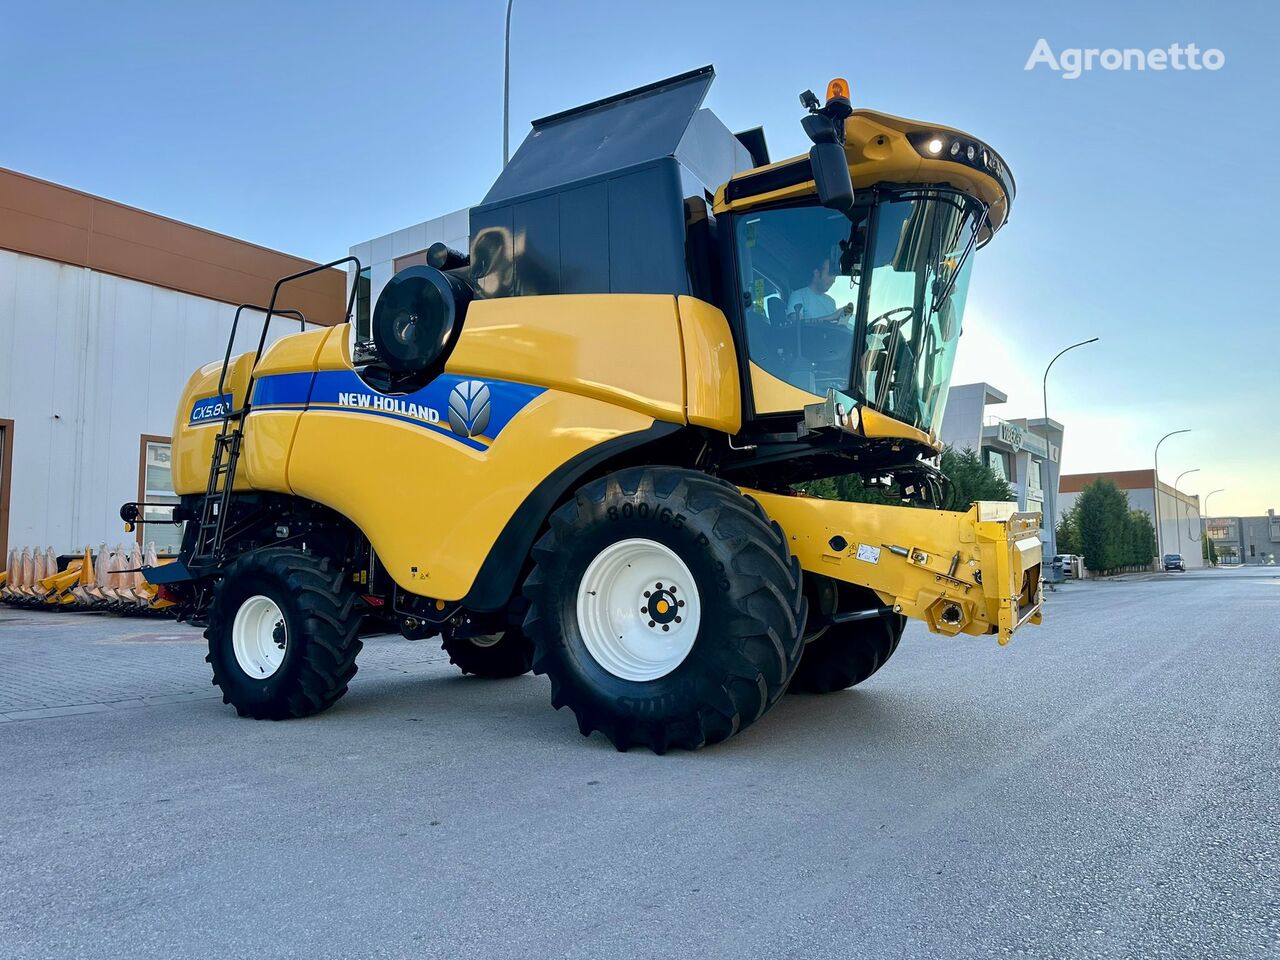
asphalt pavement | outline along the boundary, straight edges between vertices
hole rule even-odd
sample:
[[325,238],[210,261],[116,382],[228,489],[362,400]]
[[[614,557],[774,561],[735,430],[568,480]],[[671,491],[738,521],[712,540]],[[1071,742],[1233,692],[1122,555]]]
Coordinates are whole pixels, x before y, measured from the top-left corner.
[[199,631],[170,622],[0,609],[0,958],[719,957],[1103,957],[1236,958],[1280,955],[1280,567],[1193,572],[1140,582],[1067,584],[1051,595],[1044,627],[1023,629],[1005,649],[989,638],[941,639],[912,624],[895,658],[862,687],[823,697],[790,696],[740,737],[695,753],[618,753],[600,736],[582,739],[569,712],[551,710],[545,678],[487,681],[459,676],[433,641],[369,640],[349,695],[326,715],[278,724],[238,719],[211,686]]

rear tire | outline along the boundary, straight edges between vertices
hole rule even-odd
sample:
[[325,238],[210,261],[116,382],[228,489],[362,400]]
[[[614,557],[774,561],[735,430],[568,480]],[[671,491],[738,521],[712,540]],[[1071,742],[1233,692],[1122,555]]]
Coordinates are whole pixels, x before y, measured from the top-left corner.
[[484,678],[499,679],[516,677],[528,673],[531,669],[534,651],[533,644],[520,628],[512,627],[503,632],[481,637],[461,638],[445,635],[442,643],[443,649],[449,656],[451,662],[464,673]]
[[531,604],[524,626],[535,647],[534,672],[550,676],[553,707],[567,706],[575,713],[582,735],[600,730],[621,751],[640,744],[660,754],[672,746],[691,749],[726,739],[759,718],[783,694],[800,658],[807,603],[801,592],[800,569],[776,525],[770,524],[757,504],[726,483],[694,471],[662,467],[626,469],[586,485],[550,517],[550,529],[533,548],[535,566],[523,589]]
[[823,694],[852,687],[866,680],[885,664],[898,647],[907,619],[897,614],[868,620],[831,625],[807,643],[789,689],[795,693]]
[[209,609],[207,638],[214,684],[222,690],[224,702],[234,706],[240,715],[262,720],[303,717],[323,711],[343,696],[357,669],[355,660],[362,647],[358,634],[362,618],[356,609],[357,597],[344,574],[327,560],[298,550],[278,548],[250,554],[233,562],[215,589]]

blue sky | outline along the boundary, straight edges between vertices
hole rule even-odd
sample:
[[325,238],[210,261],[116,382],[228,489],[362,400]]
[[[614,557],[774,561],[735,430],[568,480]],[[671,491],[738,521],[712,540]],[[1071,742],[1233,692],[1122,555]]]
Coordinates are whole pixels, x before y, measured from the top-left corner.
[[[1008,159],[1020,186],[1011,222],[976,262],[955,383],[985,378],[1011,395],[1005,416],[1038,415],[1042,367],[1062,346],[1097,334],[1104,339],[1059,361],[1050,380],[1050,414],[1067,425],[1066,472],[1148,467],[1154,442],[1169,429],[1192,427],[1161,450],[1164,479],[1198,466],[1183,488],[1202,494],[1220,486],[1212,512],[1255,514],[1280,505],[1280,326],[1274,288],[1280,156],[1280,70],[1273,47],[1280,30],[1280,6],[1272,2],[940,3],[599,2],[515,0],[512,59],[512,141],[518,145],[530,119],[708,62],[719,72],[708,103],[733,130],[763,123],[775,159],[805,150],[796,94],[839,74],[851,80],[855,104],[960,127],[991,142]],[[464,3],[26,3],[10,7],[0,24],[0,164],[315,260],[342,256],[351,244],[474,202],[483,195],[501,165],[502,0]],[[1220,71],[1090,72],[1075,80],[1023,65],[1042,36],[1054,48],[1164,48],[1174,42],[1224,51]]]

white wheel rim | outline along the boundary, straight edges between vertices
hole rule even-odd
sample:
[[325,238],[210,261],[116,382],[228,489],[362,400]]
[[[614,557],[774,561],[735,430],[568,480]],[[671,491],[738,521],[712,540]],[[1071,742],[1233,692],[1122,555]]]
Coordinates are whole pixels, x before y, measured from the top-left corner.
[[475,646],[481,648],[487,648],[496,645],[502,638],[502,634],[497,633],[489,635],[479,636],[470,638],[470,642]]
[[687,566],[673,550],[652,540],[637,538],[617,542],[603,549],[587,567],[579,587],[576,608],[579,629],[588,652],[600,667],[623,680],[646,681],[662,678],[677,668],[692,650],[700,624],[700,601],[695,581]]
[[[232,627],[232,646],[237,663],[248,676],[257,679],[264,679],[274,674],[283,662],[287,647],[287,629],[282,612],[276,602],[266,596],[256,595],[245,600],[236,613]],[[276,640],[276,630],[279,625],[284,644]]]

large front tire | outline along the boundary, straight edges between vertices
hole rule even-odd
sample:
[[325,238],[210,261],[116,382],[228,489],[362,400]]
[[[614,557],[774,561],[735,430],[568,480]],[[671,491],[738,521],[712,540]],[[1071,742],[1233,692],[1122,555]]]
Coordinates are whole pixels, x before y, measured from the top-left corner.
[[278,548],[250,554],[232,563],[213,594],[206,634],[214,683],[222,690],[224,702],[231,704],[241,716],[275,720],[307,716],[324,711],[343,696],[357,668],[355,660],[362,647],[358,634],[362,618],[356,609],[357,598],[342,571],[326,560],[298,550]]
[[759,718],[783,694],[800,658],[807,605],[801,591],[800,570],[777,526],[769,523],[758,506],[730,485],[695,471],[657,467],[627,469],[588,484],[550,517],[550,529],[533,548],[535,567],[523,587],[531,605],[524,626],[535,647],[534,671],[550,676],[554,707],[569,706],[583,735],[600,730],[621,751],[640,744],[660,753],[673,746],[691,749],[724,740]]

